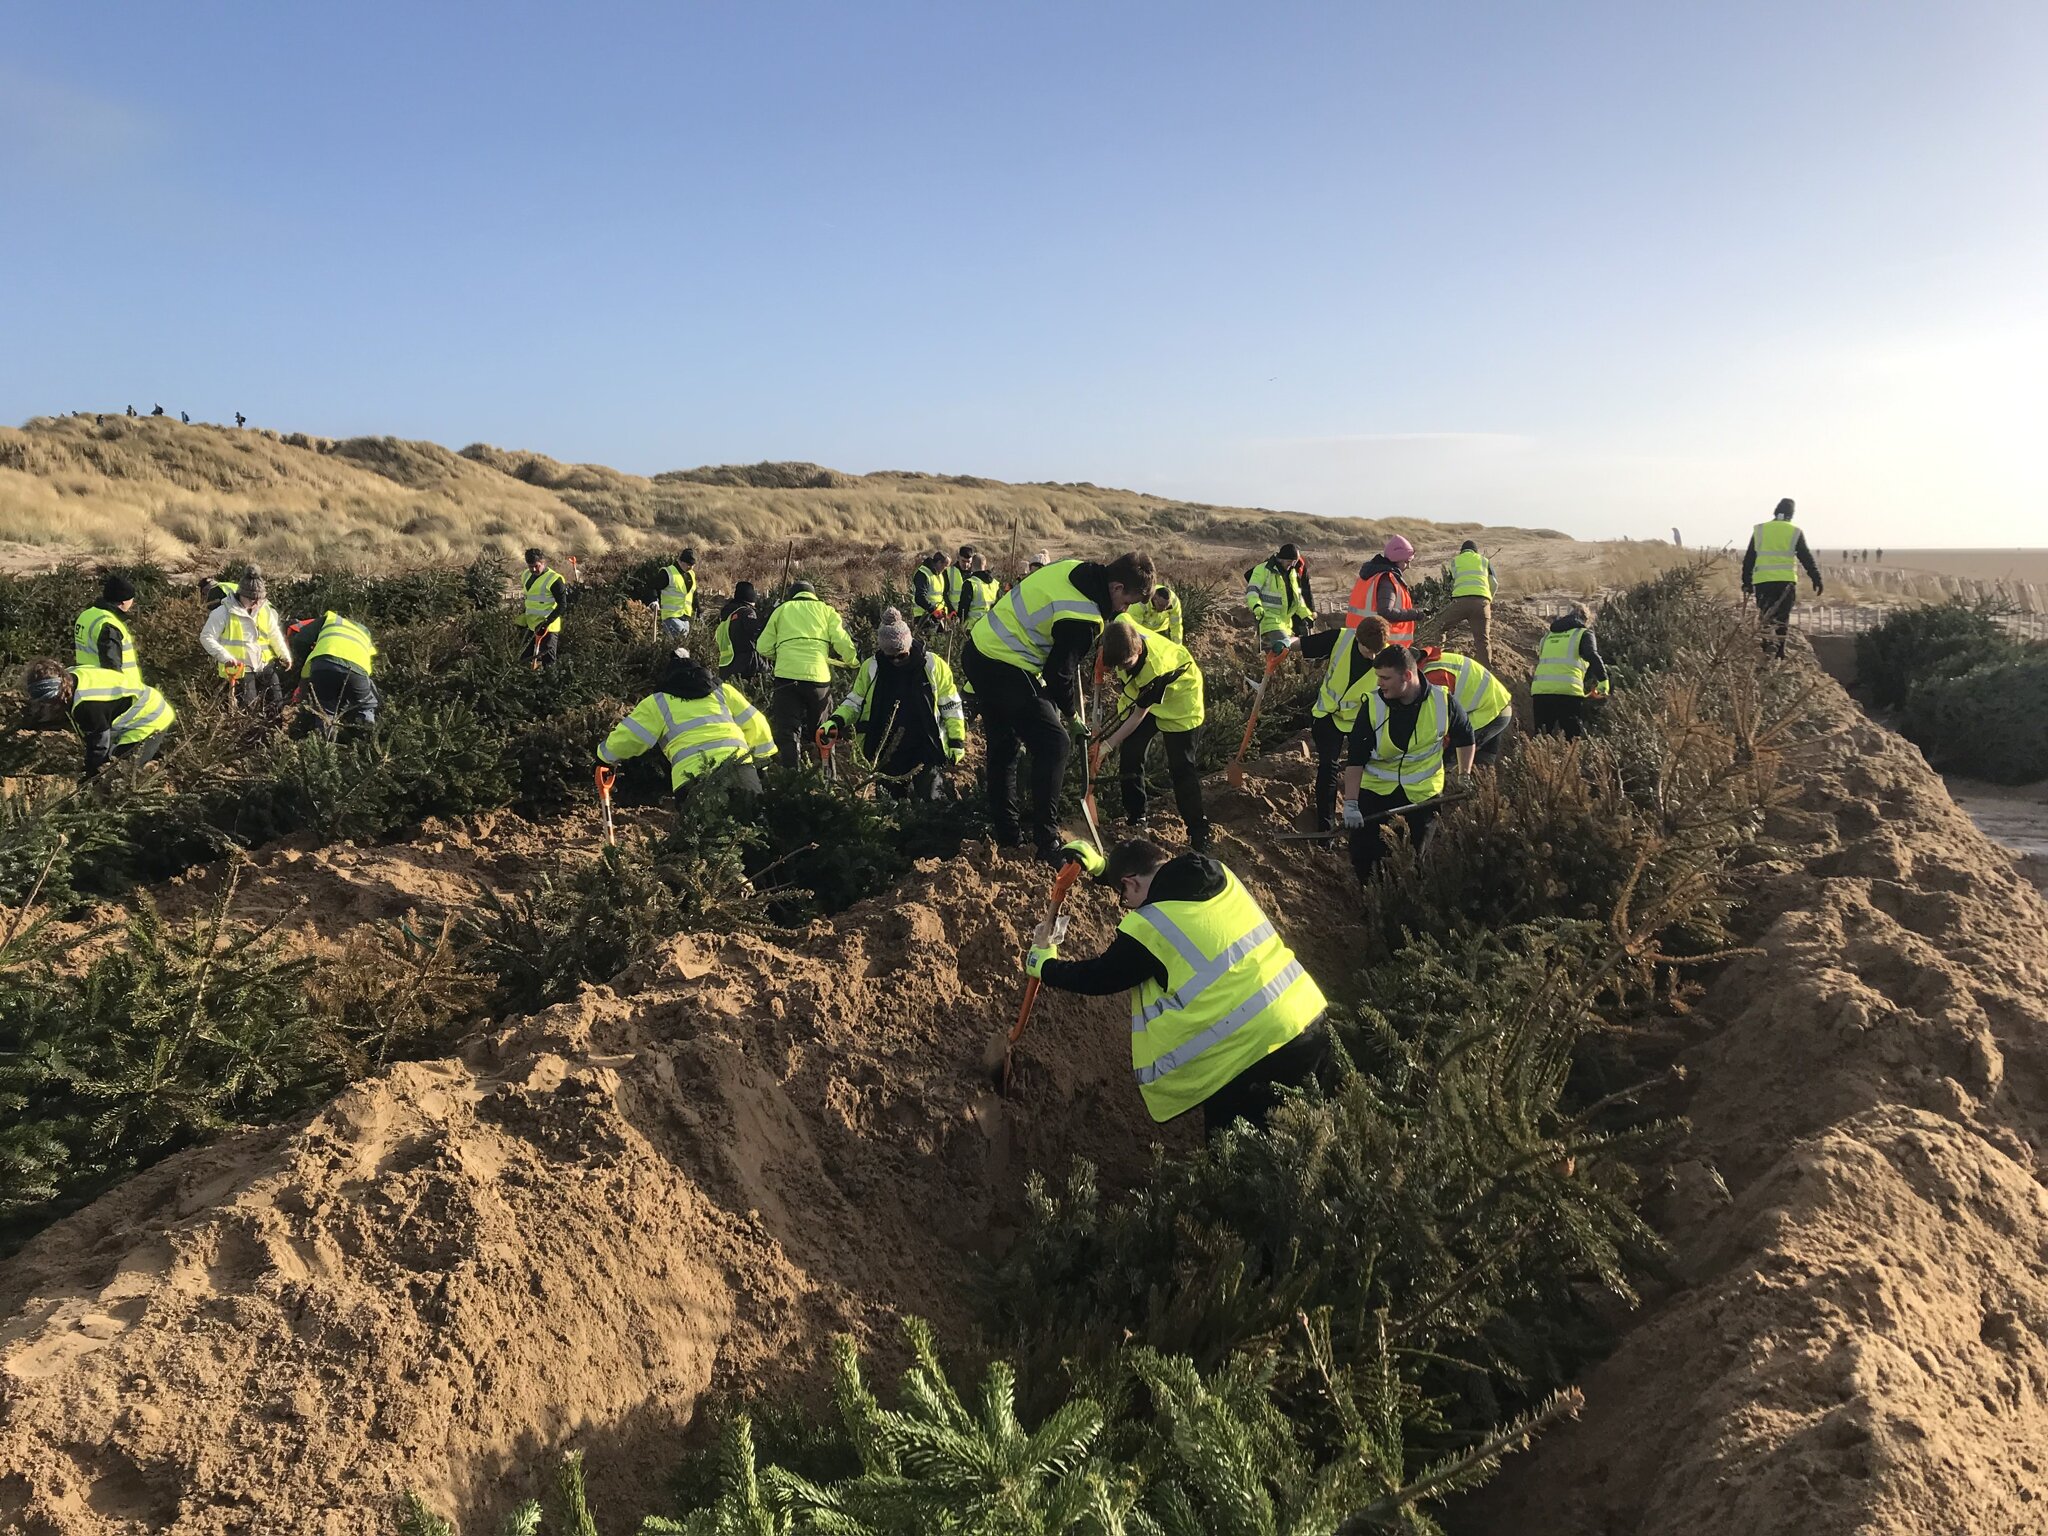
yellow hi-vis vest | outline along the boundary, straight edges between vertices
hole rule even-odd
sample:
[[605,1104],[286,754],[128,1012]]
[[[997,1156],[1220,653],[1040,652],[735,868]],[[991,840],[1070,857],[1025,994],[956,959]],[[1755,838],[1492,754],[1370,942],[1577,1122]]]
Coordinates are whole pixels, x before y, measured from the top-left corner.
[[1451,676],[1450,695],[1466,713],[1475,732],[1491,723],[1511,707],[1512,697],[1506,686],[1488,669],[1471,658],[1446,650],[1424,669],[1431,673],[1442,672]]
[[562,626],[559,616],[544,625],[544,621],[557,604],[565,579],[557,569],[549,567],[537,574],[529,574],[524,580],[524,607],[521,622],[530,631],[559,633]]
[[1167,968],[1166,987],[1149,978],[1131,994],[1133,1072],[1151,1117],[1163,1122],[1203,1102],[1258,1061],[1292,1041],[1320,1017],[1328,1004],[1323,994],[1234,874],[1225,868],[1225,889],[1211,899],[1150,903],[1126,914],[1118,930],[1135,938]]
[[795,592],[775,608],[756,639],[757,652],[771,662],[776,679],[820,683],[830,681],[830,664],[853,667],[859,658],[838,611],[811,592]]
[[1531,681],[1531,695],[1585,697],[1588,664],[1580,653],[1580,644],[1585,632],[1583,628],[1574,628],[1566,631],[1546,633],[1540,644],[1537,662]]
[[965,589],[965,574],[957,563],[948,566],[944,574],[943,589],[945,606],[956,614],[960,612]]
[[725,618],[719,621],[714,632],[714,636],[718,658],[718,664],[721,669],[729,668],[733,665],[735,654],[731,633],[732,614],[728,614]]
[[1119,709],[1125,713],[1134,708],[1137,697],[1162,677],[1176,675],[1159,702],[1151,708],[1150,718],[1162,732],[1176,733],[1189,731],[1201,725],[1206,717],[1202,672],[1187,649],[1162,635],[1155,634],[1144,637],[1145,656],[1134,672],[1119,674]]
[[992,608],[1000,593],[1000,581],[995,575],[986,573],[974,573],[967,576],[963,592],[964,607],[961,616],[970,623],[981,618]]
[[[220,637],[221,644],[229,650],[245,657],[252,635],[256,638],[259,659],[255,665],[259,668],[267,666],[280,658],[272,637],[276,625],[275,612],[266,600],[253,611],[244,609],[231,595],[226,601],[228,612]],[[231,667],[225,664],[217,664],[217,674],[224,678],[231,675]]]
[[308,663],[323,657],[354,665],[366,675],[372,675],[377,649],[367,628],[328,609],[314,645],[306,659]]
[[1300,595],[1297,570],[1291,567],[1283,571],[1275,571],[1269,562],[1262,562],[1251,570],[1245,591],[1245,604],[1257,620],[1262,634],[1287,630],[1295,617],[1313,619],[1314,614]]
[[[934,714],[940,726],[944,743],[950,753],[965,751],[966,729],[962,701],[951,667],[943,657],[928,649],[925,654],[925,676],[931,688]],[[867,727],[872,717],[875,682],[880,663],[879,658],[871,656],[861,666],[846,697],[832,714],[843,727]]]
[[667,693],[656,693],[642,700],[612,731],[598,750],[599,761],[613,766],[658,746],[670,762],[672,791],[730,759],[763,763],[777,755],[765,718],[731,684],[720,684],[706,698],[686,699]]
[[665,620],[693,617],[698,579],[693,569],[685,572],[678,564],[670,564],[665,569],[667,580],[658,597],[658,619]]
[[1774,519],[1754,526],[1753,537],[1756,551],[1751,578],[1753,584],[1797,583],[1798,565],[1795,552],[1801,532],[1790,519]]
[[1460,551],[1452,560],[1453,585],[1451,594],[1454,598],[1471,596],[1489,600],[1494,597],[1493,574],[1490,564],[1484,554],[1477,551]]
[[1312,709],[1312,716],[1333,719],[1341,731],[1348,735],[1354,726],[1358,711],[1366,696],[1376,688],[1377,676],[1370,657],[1358,653],[1356,628],[1347,628],[1333,646],[1317,699]]
[[1052,628],[1062,621],[1084,621],[1100,629],[1105,619],[1098,605],[1073,584],[1072,574],[1082,561],[1068,560],[1051,563],[1027,575],[978,622],[971,632],[971,641],[984,656],[1034,674],[1041,672],[1052,651]]
[[1162,585],[1154,593],[1165,592],[1170,598],[1169,606],[1163,610],[1155,607],[1150,600],[1132,605],[1125,615],[1142,628],[1150,632],[1163,635],[1178,644],[1184,637],[1184,627],[1182,603],[1177,593]]
[[131,700],[129,707],[112,721],[111,728],[117,745],[127,745],[144,740],[169,728],[177,718],[173,706],[158,690],[120,672],[95,666],[71,668],[76,684],[72,704],[73,711],[80,703]]
[[135,682],[141,682],[139,655],[132,630],[118,612],[95,606],[85,610],[77,616],[74,634],[74,667],[85,668],[100,667],[99,646],[103,631],[110,626],[122,637],[122,672]]
[[1372,755],[1363,766],[1361,788],[1378,796],[1402,792],[1412,804],[1440,796],[1445,782],[1444,752],[1449,722],[1449,695],[1441,685],[1430,684],[1407,743],[1391,742],[1390,707],[1376,690],[1366,700],[1367,718],[1374,737]]

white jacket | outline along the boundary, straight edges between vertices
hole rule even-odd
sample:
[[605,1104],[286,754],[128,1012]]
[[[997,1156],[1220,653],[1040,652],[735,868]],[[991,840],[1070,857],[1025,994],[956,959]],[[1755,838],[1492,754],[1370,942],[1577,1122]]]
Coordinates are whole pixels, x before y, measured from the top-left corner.
[[261,637],[266,638],[281,664],[288,670],[292,664],[291,652],[275,609],[265,601],[254,613],[244,613],[247,639],[239,651],[224,644],[222,638],[227,620],[236,600],[230,597],[210,612],[200,636],[201,647],[219,664],[225,666],[239,665],[254,673],[264,665]]

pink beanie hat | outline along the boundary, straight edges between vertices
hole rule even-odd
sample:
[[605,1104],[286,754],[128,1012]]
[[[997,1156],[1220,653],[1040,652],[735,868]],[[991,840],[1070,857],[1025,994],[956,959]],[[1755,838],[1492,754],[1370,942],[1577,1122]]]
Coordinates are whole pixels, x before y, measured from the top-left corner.
[[1383,557],[1396,563],[1411,560],[1415,553],[1413,545],[1404,537],[1397,534],[1388,537],[1384,544]]

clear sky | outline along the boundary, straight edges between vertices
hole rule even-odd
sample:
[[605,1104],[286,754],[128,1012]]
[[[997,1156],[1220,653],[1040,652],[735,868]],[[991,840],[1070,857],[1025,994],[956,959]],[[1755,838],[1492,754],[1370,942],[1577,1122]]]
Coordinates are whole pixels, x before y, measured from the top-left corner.
[[1817,545],[2048,545],[2048,2],[1942,3],[1145,4],[831,3],[460,5],[9,5],[0,39],[0,419],[133,403],[312,432],[487,441],[640,471],[767,458],[1123,485],[1212,501],[1556,526],[1576,534],[1736,538],[1788,493]]

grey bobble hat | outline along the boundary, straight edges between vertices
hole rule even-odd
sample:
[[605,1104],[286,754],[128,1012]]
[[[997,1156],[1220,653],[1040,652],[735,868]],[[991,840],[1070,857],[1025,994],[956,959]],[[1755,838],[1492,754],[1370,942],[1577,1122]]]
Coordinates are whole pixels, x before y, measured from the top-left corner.
[[877,654],[888,656],[900,655],[909,651],[912,639],[910,630],[897,607],[888,607],[882,614],[876,637]]

